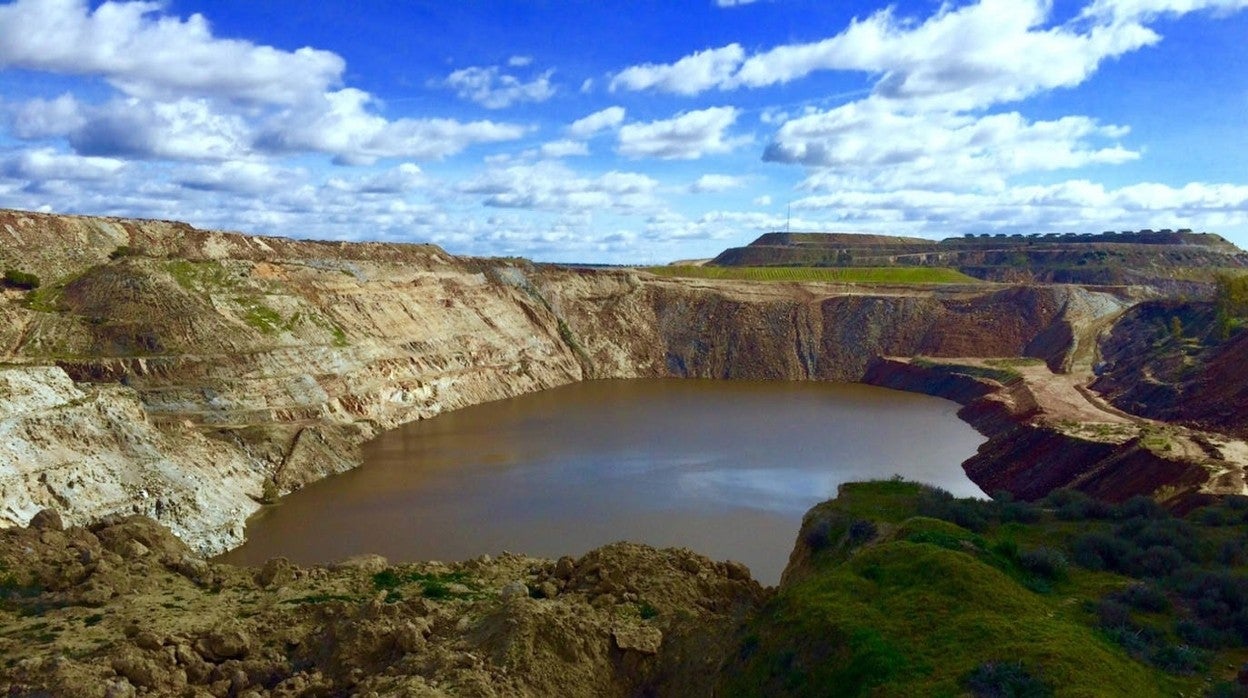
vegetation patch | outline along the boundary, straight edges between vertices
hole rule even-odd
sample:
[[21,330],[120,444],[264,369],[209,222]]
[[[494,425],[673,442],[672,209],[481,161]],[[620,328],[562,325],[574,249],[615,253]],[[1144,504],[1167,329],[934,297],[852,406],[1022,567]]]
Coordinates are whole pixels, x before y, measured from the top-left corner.
[[950,268],[940,267],[732,267],[710,266],[659,266],[641,269],[660,276],[671,277],[732,280],[886,284],[979,284],[984,282]]
[[276,334],[290,329],[292,323],[285,320],[279,312],[267,306],[256,297],[241,297],[233,299],[244,311],[243,320],[251,327],[265,334]]
[[37,275],[11,268],[4,270],[2,279],[0,281],[7,287],[27,290],[31,290],[39,288],[41,284],[41,280]]
[[439,600],[448,599],[476,598],[482,595],[477,585],[471,581],[467,573],[461,571],[444,573],[401,572],[392,568],[373,574],[372,581],[376,590],[387,590],[386,601],[392,603],[402,598],[402,589],[409,585],[419,585],[419,594],[425,598]]
[[1022,374],[1011,364],[992,364],[985,366],[961,364],[944,362],[922,357],[916,357],[910,360],[910,364],[924,368],[940,370],[947,373],[992,380],[1007,385],[1022,380]]
[[[1058,490],[1041,502],[959,499],[935,488],[895,480],[842,486],[837,499],[817,506],[803,523],[803,537],[812,552],[808,571],[778,593],[766,610],[747,627],[737,663],[726,672],[720,688],[732,695],[818,695],[834,684],[840,695],[1098,696],[1110,685],[1121,695],[1203,695],[1213,685],[1225,694],[1248,653],[1248,498],[1230,498],[1180,518],[1143,496],[1112,506],[1077,492]],[[860,545],[849,545],[851,524],[870,519],[876,533]]]
[[1233,333],[1248,323],[1248,274],[1221,273],[1215,277],[1215,335],[1220,339],[1225,340]]
[[203,291],[211,292],[235,288],[238,284],[221,262],[211,261],[204,261],[200,262],[181,259],[175,259],[165,262],[165,269],[178,284],[188,291],[198,292]]

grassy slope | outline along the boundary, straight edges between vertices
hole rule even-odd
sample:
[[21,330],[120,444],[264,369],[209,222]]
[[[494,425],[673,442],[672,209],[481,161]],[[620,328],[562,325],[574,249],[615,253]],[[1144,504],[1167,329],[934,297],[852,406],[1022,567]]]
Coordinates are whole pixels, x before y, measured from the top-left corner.
[[698,266],[662,266],[643,269],[660,276],[691,278],[767,281],[912,284],[983,283],[979,280],[949,268],[929,267],[723,267]]
[[[966,695],[972,674],[987,664],[1021,663],[1022,672],[1059,695],[1098,696],[1200,695],[1209,678],[1225,681],[1246,658],[1242,641],[1236,639],[1205,650],[1191,648],[1174,632],[1180,620],[1193,618],[1192,604],[1181,590],[1183,575],[1227,567],[1189,559],[1159,575],[1091,570],[1073,564],[1049,578],[1019,560],[1038,548],[1061,552],[1073,560],[1072,542],[1092,531],[1119,531],[1134,525],[1127,515],[1098,509],[1088,519],[1075,512],[1082,503],[1053,502],[1050,510],[1027,506],[949,502],[910,482],[879,482],[844,486],[838,498],[811,511],[803,527],[804,540],[816,551],[804,577],[784,587],[748,632],[738,664],[727,673],[723,687],[727,695]],[[1106,620],[1107,598],[1140,581],[1168,596],[1173,606],[1164,612],[1128,608],[1125,632],[1110,626],[1120,621]],[[1247,527],[1237,512],[1234,525],[1165,521],[1162,526],[1196,532],[1195,558],[1236,537],[1242,538]],[[1174,654],[1201,657],[1196,665],[1175,666]],[[918,515],[925,512],[963,521],[978,533],[948,521]],[[1126,646],[1152,634],[1148,645]],[[1040,692],[999,695],[1053,695],[1041,687]],[[1237,574],[1245,572],[1242,558],[1235,563]],[[1027,509],[1017,520],[1006,512]]]

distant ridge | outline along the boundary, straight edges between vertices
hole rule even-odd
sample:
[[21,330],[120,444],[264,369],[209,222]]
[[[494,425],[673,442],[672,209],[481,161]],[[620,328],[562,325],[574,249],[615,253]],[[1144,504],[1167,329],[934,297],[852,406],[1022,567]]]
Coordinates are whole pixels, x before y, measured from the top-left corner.
[[950,267],[974,277],[992,281],[1031,281],[1099,284],[1165,284],[1209,281],[1220,270],[1248,268],[1248,254],[1218,234],[1186,230],[1144,230],[1134,231],[1107,231],[1097,234],[1058,233],[1040,234],[980,234],[934,240],[921,238],[850,232],[769,232],[747,246],[727,249],[707,264],[711,266],[785,266],[790,267],[927,266]]

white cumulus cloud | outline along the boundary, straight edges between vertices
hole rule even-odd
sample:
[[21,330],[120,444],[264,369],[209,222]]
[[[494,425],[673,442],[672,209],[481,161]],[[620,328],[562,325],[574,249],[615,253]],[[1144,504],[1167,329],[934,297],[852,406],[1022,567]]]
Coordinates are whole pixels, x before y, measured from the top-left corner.
[[312,150],[332,154],[343,164],[370,164],[379,158],[392,157],[419,159],[440,159],[460,152],[473,144],[514,140],[524,135],[528,129],[522,126],[485,120],[468,122],[437,118],[388,120],[366,109],[373,99],[368,93],[352,88],[326,94],[316,104],[304,104],[273,119],[258,140],[260,147],[279,152]]
[[746,52],[739,44],[734,43],[723,47],[696,52],[671,64],[656,64],[650,63],[626,68],[612,78],[609,87],[612,91],[619,89],[635,91],[651,89],[682,95],[694,95],[714,87],[725,87],[744,58]]
[[0,160],[0,176],[11,178],[39,181],[48,180],[95,180],[117,176],[127,165],[124,161],[112,158],[88,157],[58,152],[50,148],[39,148],[10,155]]
[[870,182],[872,186],[1002,187],[1009,177],[1030,172],[1076,168],[1093,164],[1118,164],[1139,158],[1139,154],[1116,143],[1129,132],[1121,126],[1104,126],[1084,116],[1070,116],[1050,121],[1029,121],[1016,112],[979,116],[957,113],[932,112],[904,113],[885,100],[870,98],[824,111],[816,111],[783,123],[764,153],[765,160],[806,165],[818,169],[807,182],[822,182],[825,188],[846,187],[854,181]]
[[550,83],[554,70],[548,70],[526,82],[514,76],[502,73],[497,66],[484,67],[472,66],[452,72],[441,84],[454,90],[459,97],[476,103],[489,109],[502,109],[521,102],[543,102],[555,95],[555,87]]
[[581,139],[588,138],[600,132],[617,128],[623,123],[626,113],[624,108],[617,106],[612,106],[593,113],[575,121],[568,127],[568,134],[574,138]]
[[630,211],[654,206],[658,203],[654,194],[659,184],[657,180],[639,173],[611,171],[596,177],[583,176],[557,162],[540,162],[532,165],[515,165],[492,169],[461,184],[458,189],[463,193],[482,196],[482,203],[489,207],[559,211],[580,211],[603,210]]
[[[651,89],[690,96],[711,89],[757,88],[790,82],[820,71],[856,71],[874,76],[876,94],[898,100],[938,102],[941,108],[968,109],[1022,99],[1042,91],[1081,84],[1097,69],[1101,62],[1158,42],[1161,36],[1137,21],[1083,21],[1053,26],[1048,0],[981,0],[967,5],[946,4],[924,21],[898,16],[892,7],[855,21],[838,34],[822,40],[781,45],[748,56],[739,43],[698,51],[669,64],[649,63],[625,68],[612,79],[611,87],[632,90]],[[1205,3],[1242,4],[1245,0],[1116,0],[1141,3]]]
[[286,51],[241,40],[214,37],[209,21],[197,13],[184,20],[161,13],[163,2],[104,2],[93,10],[87,0],[20,0],[0,7],[0,67],[16,67],[30,70],[64,74],[101,76],[128,95],[149,98],[166,98],[183,94],[206,95],[264,103],[291,103],[337,84],[346,65],[342,58],[331,52],[308,48]]
[[723,106],[682,113],[671,119],[626,124],[619,129],[617,151],[622,155],[633,158],[650,157],[665,159],[696,159],[708,154],[728,152],[741,144],[741,140],[727,137],[726,130],[734,124],[740,112],[736,107]]
[[745,177],[719,174],[703,174],[689,186],[689,190],[694,193],[714,193],[742,187],[746,184]]
[[548,142],[542,145],[539,150],[540,154],[544,157],[551,158],[558,158],[574,156],[584,156],[589,154],[588,145],[581,141],[563,139],[563,140]]

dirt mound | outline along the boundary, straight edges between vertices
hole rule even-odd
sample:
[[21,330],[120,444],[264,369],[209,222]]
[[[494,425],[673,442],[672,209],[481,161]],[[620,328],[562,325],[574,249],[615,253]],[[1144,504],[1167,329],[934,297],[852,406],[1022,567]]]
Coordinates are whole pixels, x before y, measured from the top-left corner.
[[27,528],[0,531],[0,666],[0,684],[8,683],[12,695],[102,696],[151,695],[571,695],[708,695],[721,666],[733,650],[737,628],[763,603],[765,592],[739,563],[717,563],[686,550],[661,550],[623,542],[590,552],[579,559],[544,560],[509,554],[452,564],[433,562],[394,566],[375,556],[326,567],[302,568],[276,558],[258,570],[214,564],[197,557],[169,531],[148,518],[134,516],[95,526],[63,529],[57,515],[45,511]]

